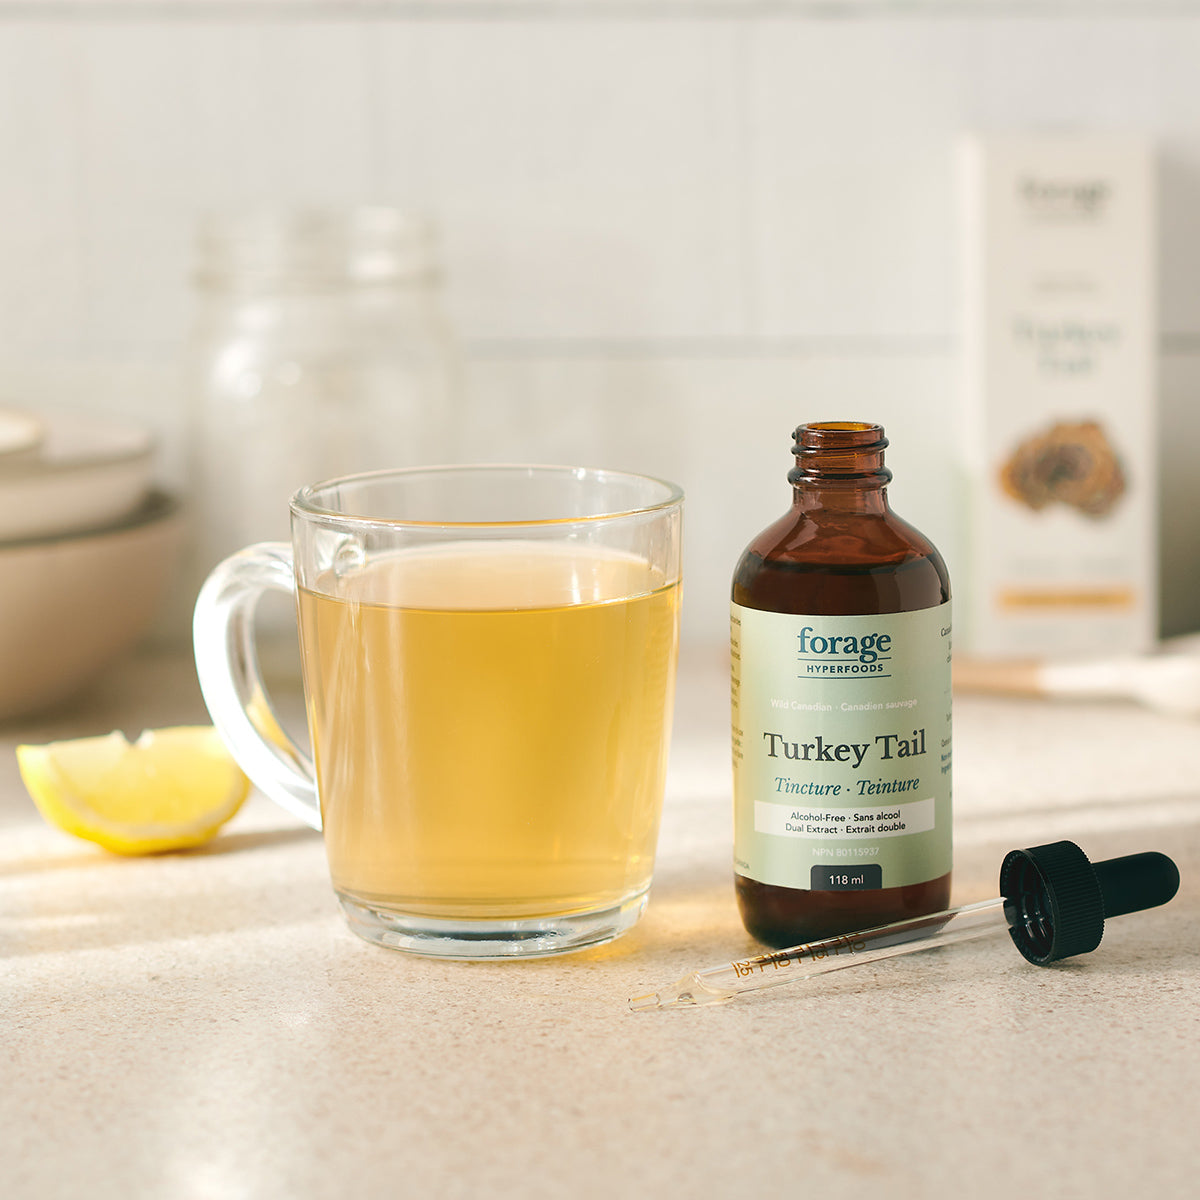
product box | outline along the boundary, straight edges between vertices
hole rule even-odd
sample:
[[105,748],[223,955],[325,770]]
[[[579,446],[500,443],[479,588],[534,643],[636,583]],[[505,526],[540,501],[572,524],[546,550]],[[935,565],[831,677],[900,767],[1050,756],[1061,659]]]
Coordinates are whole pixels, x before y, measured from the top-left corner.
[[966,440],[969,502],[966,517],[967,573],[956,581],[956,650],[980,658],[1060,658],[1145,650],[1157,635],[1157,583],[1155,181],[1151,147],[1135,138],[1038,136],[972,138],[964,148]]

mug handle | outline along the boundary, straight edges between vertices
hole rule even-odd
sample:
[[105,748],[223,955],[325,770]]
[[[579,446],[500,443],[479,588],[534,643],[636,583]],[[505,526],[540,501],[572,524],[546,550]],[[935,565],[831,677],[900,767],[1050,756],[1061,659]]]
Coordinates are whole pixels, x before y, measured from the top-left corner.
[[268,588],[295,596],[296,587],[292,547],[286,542],[269,542],[253,545],[229,557],[213,569],[198,594],[193,621],[194,652],[200,688],[214,725],[237,764],[266,796],[311,827],[320,831],[322,824],[312,759],[283,729],[268,698],[260,672],[254,634],[254,613],[258,600]]

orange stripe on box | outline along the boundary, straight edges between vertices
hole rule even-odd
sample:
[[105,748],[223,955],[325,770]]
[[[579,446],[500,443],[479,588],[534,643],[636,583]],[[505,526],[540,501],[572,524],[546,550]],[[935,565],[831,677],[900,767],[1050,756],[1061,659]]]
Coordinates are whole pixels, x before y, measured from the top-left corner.
[[1075,587],[1070,588],[1045,588],[1001,589],[998,598],[999,608],[1013,610],[1048,609],[1060,610],[1065,608],[1086,609],[1129,610],[1137,604],[1137,591],[1128,587],[1084,588]]

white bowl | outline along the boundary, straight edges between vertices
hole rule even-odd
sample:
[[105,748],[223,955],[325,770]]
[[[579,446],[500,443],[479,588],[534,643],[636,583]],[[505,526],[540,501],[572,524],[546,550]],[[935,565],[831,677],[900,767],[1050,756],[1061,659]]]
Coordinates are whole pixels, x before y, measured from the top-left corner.
[[0,456],[0,542],[100,529],[131,514],[144,500],[151,486],[154,444],[152,435],[141,427],[94,417],[57,415],[44,417],[44,437],[35,453],[28,448],[11,457]]
[[170,579],[178,555],[183,525],[177,502],[162,493],[152,493],[132,517],[113,527],[86,534],[0,545],[0,720],[50,707],[79,690],[140,637],[155,616]]

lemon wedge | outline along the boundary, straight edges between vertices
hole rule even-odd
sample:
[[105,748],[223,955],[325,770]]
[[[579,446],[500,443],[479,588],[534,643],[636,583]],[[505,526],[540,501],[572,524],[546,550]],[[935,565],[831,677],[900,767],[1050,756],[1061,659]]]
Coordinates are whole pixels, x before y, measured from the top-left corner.
[[49,823],[119,854],[140,855],[184,848],[206,842],[237,812],[248,794],[250,783],[230,757],[214,728],[200,726],[146,730],[132,745],[119,730],[105,736],[16,747],[20,775],[39,810]]

